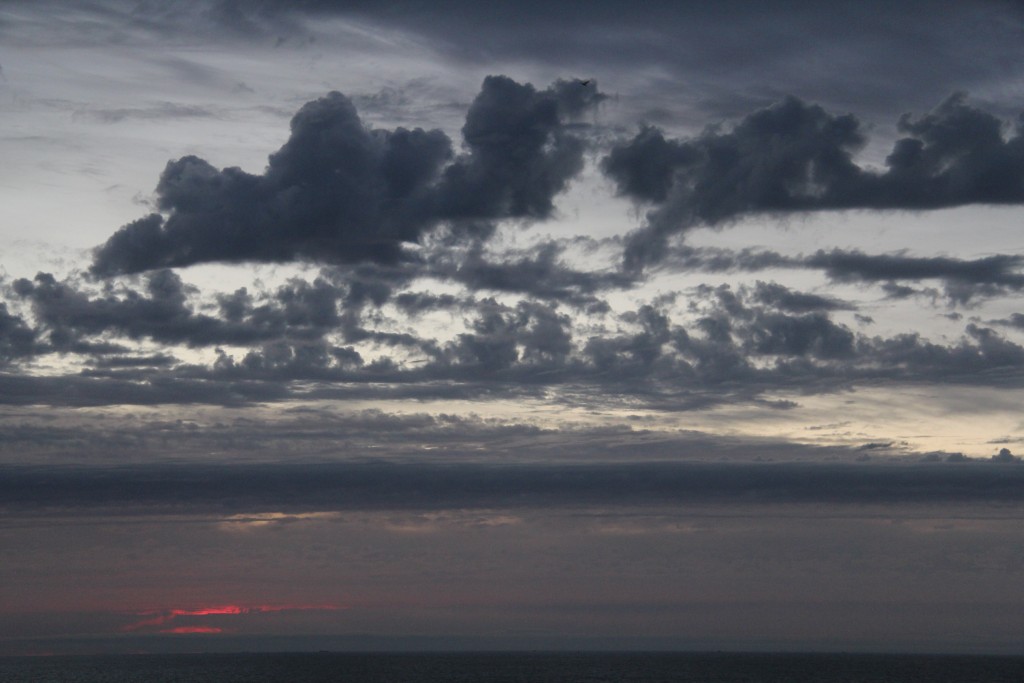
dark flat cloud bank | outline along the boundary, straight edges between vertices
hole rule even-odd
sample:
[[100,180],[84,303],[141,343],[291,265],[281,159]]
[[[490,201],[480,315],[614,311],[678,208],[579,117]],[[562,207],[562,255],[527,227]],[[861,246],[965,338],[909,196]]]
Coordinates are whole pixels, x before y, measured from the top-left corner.
[[892,464],[705,464],[649,463],[590,465],[373,464],[128,466],[116,467],[0,467],[0,505],[10,513],[40,514],[59,510],[130,513],[221,513],[407,509],[416,510],[596,506],[635,506],[698,503],[736,504],[773,503],[936,503],[951,502],[1021,503],[1024,499],[1024,467],[1011,459],[1005,464],[995,462]]

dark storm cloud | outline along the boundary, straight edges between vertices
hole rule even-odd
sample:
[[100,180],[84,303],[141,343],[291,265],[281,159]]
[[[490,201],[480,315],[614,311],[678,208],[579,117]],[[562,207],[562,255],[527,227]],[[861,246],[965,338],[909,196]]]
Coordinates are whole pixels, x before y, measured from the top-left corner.
[[[1015,254],[1001,254],[975,259],[963,259],[941,256],[910,256],[902,252],[891,254],[869,254],[862,251],[841,249],[821,250],[809,255],[787,256],[774,251],[751,249],[733,250],[676,244],[665,250],[663,268],[681,271],[728,272],[755,272],[771,269],[803,269],[820,270],[833,282],[879,284],[889,296],[896,298],[923,295],[937,298],[941,292],[932,288],[920,289],[897,283],[903,281],[939,280],[942,284],[942,293],[953,303],[968,303],[972,300],[1003,295],[1024,290],[1024,258]],[[833,302],[841,308],[842,302]]]
[[0,459],[9,456],[16,462],[30,453],[41,456],[58,453],[92,465],[122,461],[126,457],[133,462],[151,462],[165,456],[189,460],[188,454],[232,453],[250,462],[301,452],[306,457],[346,458],[361,461],[370,453],[375,460],[398,462],[423,459],[425,449],[429,449],[432,463],[460,459],[472,461],[503,462],[511,459],[545,463],[555,457],[563,463],[584,460],[592,462],[614,459],[641,445],[647,458],[676,458],[688,453],[711,454],[742,460],[764,459],[798,459],[818,456],[841,457],[842,453],[777,442],[716,439],[697,432],[658,433],[623,425],[591,425],[564,423],[552,428],[494,418],[440,414],[393,414],[374,409],[341,414],[331,409],[300,407],[277,407],[271,419],[228,411],[205,411],[185,419],[169,419],[164,412],[128,419],[92,414],[79,420],[76,410],[57,411],[46,416],[30,416],[14,411],[14,416],[0,416],[5,427],[0,431]]
[[856,308],[852,304],[829,297],[795,291],[777,283],[767,283],[758,281],[752,294],[752,299],[757,302],[768,306],[772,306],[790,313],[805,313],[813,311],[852,310]]
[[851,357],[854,353],[854,336],[849,329],[832,321],[824,314],[817,312],[797,316],[780,313],[765,313],[760,315],[750,333],[749,347],[759,354],[790,356],[809,356],[826,359]]
[[[194,155],[168,163],[157,187],[157,207],[167,215],[153,214],[124,226],[96,251],[92,271],[101,276],[215,261],[286,261],[304,257],[346,261],[373,260],[384,262],[399,260],[401,242],[414,240],[420,228],[416,208],[408,215],[451,153],[450,142],[440,131],[369,131],[359,119],[352,104],[338,92],[304,106],[292,121],[292,137],[270,160],[266,173],[258,177],[235,168],[219,170]],[[405,166],[407,158],[416,162]]]
[[556,242],[546,242],[524,250],[508,250],[498,255],[487,255],[479,243],[462,252],[442,253],[434,257],[427,272],[436,277],[458,282],[472,291],[490,291],[522,294],[549,302],[559,302],[580,308],[597,309],[603,308],[599,293],[628,288],[636,283],[635,279],[617,271],[589,271],[576,269],[561,259],[567,245]]
[[[320,261],[393,263],[408,258],[401,245],[417,242],[425,232],[442,222],[475,224],[504,219],[544,219],[553,212],[553,199],[582,168],[583,142],[563,125],[563,118],[599,101],[595,86],[559,82],[543,92],[501,76],[488,76],[469,109],[462,131],[466,152],[455,156],[450,139],[439,130],[370,129],[359,117],[350,100],[337,91],[303,106],[291,121],[291,137],[270,159],[264,175],[253,175],[236,168],[219,169],[192,155],[168,163],[156,189],[158,213],[150,214],[123,227],[95,251],[92,273],[101,276],[209,262],[316,260]],[[592,95],[576,95],[574,88],[595,90]]]
[[[488,76],[468,112],[462,134],[469,153],[461,156],[444,171],[444,178],[438,189],[441,218],[487,220],[503,218],[546,218],[553,210],[552,200],[582,168],[583,141],[564,131],[560,110],[582,108],[594,103],[594,97],[587,100],[570,95],[561,80],[550,89],[538,93],[530,84],[521,85],[506,77]],[[587,89],[578,83],[577,89]]]
[[128,349],[96,338],[114,337],[196,347],[223,345],[247,346],[276,345],[286,342],[309,346],[319,344],[326,335],[337,334],[353,343],[370,339],[387,344],[419,344],[410,337],[366,329],[364,317],[371,308],[379,318],[379,308],[391,298],[396,288],[407,285],[411,279],[408,270],[371,264],[358,267],[323,270],[311,281],[295,277],[272,290],[251,292],[245,286],[233,292],[215,294],[213,303],[205,301],[197,289],[184,283],[172,270],[158,270],[142,275],[142,285],[120,282],[104,282],[100,288],[72,276],[59,282],[49,273],[40,273],[32,280],[22,278],[14,282],[10,291],[31,304],[37,329],[47,343],[38,345],[37,352],[88,353],[98,354],[125,353]]
[[567,465],[403,464],[371,463],[279,465],[165,465],[77,468],[0,467],[0,504],[8,512],[71,511],[165,513],[186,508],[191,514],[237,514],[242,512],[407,509],[411,510],[646,505],[701,503],[932,503],[978,501],[1020,502],[1024,496],[1024,468],[977,465],[688,464],[643,462],[630,464]]
[[[714,354],[721,354],[724,349],[733,346],[738,358],[750,356],[806,357],[824,360],[852,359],[855,355],[855,336],[847,327],[833,322],[827,313],[829,301],[818,301],[811,295],[792,291],[778,285],[759,283],[752,292],[741,290],[737,292],[724,285],[717,288],[701,287],[698,291],[712,303],[711,308],[703,310],[697,325],[704,330],[707,340],[721,346]],[[696,353],[698,357],[709,350],[700,343],[685,338],[680,347]],[[797,312],[792,314],[781,302],[789,303]],[[819,305],[809,310],[806,306],[812,302]]]
[[974,382],[984,377],[983,383],[994,386],[1015,385],[1020,379],[1024,361],[1024,348],[1000,336],[992,329],[969,323],[960,342],[949,346],[936,344],[922,338],[916,333],[901,334],[890,338],[872,338],[868,346],[877,362],[883,367],[905,369],[903,376],[910,378],[915,375],[923,381],[946,381],[971,382],[971,373],[980,373]]
[[991,457],[991,461],[999,463],[1018,463],[1022,461],[1021,457],[1014,456],[1010,450],[1004,447],[1000,449],[999,453]]
[[666,139],[660,130],[648,126],[643,128],[628,144],[615,146],[601,162],[602,171],[617,183],[620,194],[642,201],[659,203],[665,201],[674,182],[677,169],[700,161],[700,151],[695,145],[685,142]]
[[695,247],[682,243],[670,245],[666,248],[664,261],[660,267],[683,271],[691,270],[716,273],[723,272],[754,272],[775,268],[787,268],[800,267],[799,258],[787,256],[774,251],[749,248],[737,250],[712,247]]
[[1024,314],[1018,313],[1014,313],[1008,318],[989,321],[989,323],[1024,330]]
[[[693,308],[704,316],[697,321],[705,338],[683,337],[680,349],[692,355],[698,368],[705,366],[722,371],[715,359],[728,358],[728,367],[753,386],[766,386],[773,382],[810,389],[815,386],[820,390],[850,382],[886,379],[892,381],[904,380],[1017,385],[1024,369],[1024,348],[999,335],[992,329],[973,324],[966,325],[962,338],[950,344],[936,344],[915,333],[898,334],[892,337],[871,337],[857,333],[834,321],[823,311],[794,315],[756,304],[750,292],[722,286],[717,288],[701,287],[698,291],[704,303],[694,302]],[[749,365],[749,360],[763,355],[776,358],[774,369],[755,371]]]
[[0,404],[16,406],[43,405],[57,405],[74,407],[120,405],[203,404],[236,406],[266,401],[278,401],[288,398],[291,392],[288,386],[277,383],[250,381],[233,381],[211,382],[205,380],[177,377],[174,372],[160,373],[129,372],[122,376],[94,377],[86,375],[42,376],[16,375],[0,375]]
[[[885,112],[894,100],[914,109],[929,106],[954,88],[993,92],[995,97],[1011,92],[1024,58],[1018,4],[998,1],[909,0],[898,3],[869,0],[820,3],[771,0],[753,5],[744,2],[688,3],[654,0],[638,12],[618,1],[502,2],[485,5],[464,0],[424,3],[415,0],[323,2],[237,2],[233,0],[167,4],[103,0],[78,8],[75,14],[59,11],[60,3],[33,3],[59,31],[41,37],[33,22],[10,22],[8,40],[98,45],[125,44],[151,45],[154,39],[217,44],[274,47],[283,51],[318,50],[334,36],[323,27],[344,22],[359,28],[344,41],[359,44],[366,34],[397,36],[464,67],[496,69],[509,64],[555,64],[568,73],[616,80],[619,90],[647,95],[637,108],[678,124],[695,111],[717,117],[734,117],[792,92],[828,105],[874,115]],[[181,77],[198,82],[211,77],[182,70]],[[361,44],[367,50],[382,49],[371,37]]]
[[446,349],[459,365],[488,373],[509,369],[516,365],[561,367],[573,350],[570,318],[549,306],[540,303],[520,302],[514,309],[490,300],[481,301],[478,317],[473,321],[471,332],[459,335],[456,342]]
[[147,356],[107,356],[96,359],[94,367],[101,368],[151,367],[165,367],[175,365],[178,361],[172,356],[165,354],[156,354]]
[[[773,390],[796,390],[808,393],[829,392],[867,382],[933,382],[1017,386],[1023,377],[1024,349],[986,328],[969,324],[962,338],[949,344],[936,344],[916,334],[869,338],[831,319],[826,310],[792,313],[756,301],[757,290],[699,287],[689,301],[693,322],[683,325],[666,311],[650,306],[637,310],[634,321],[642,331],[589,338],[579,353],[585,363],[559,378],[567,386],[588,382],[592,391],[641,401],[649,407],[664,410],[687,410],[721,404],[757,403]],[[578,393],[573,400],[587,402],[586,392]]]
[[158,270],[147,275],[143,292],[127,286],[106,286],[102,294],[95,297],[70,280],[59,282],[49,273],[39,273],[34,280],[20,279],[13,283],[14,292],[31,302],[38,325],[47,332],[50,345],[57,351],[74,351],[83,338],[111,333],[135,340],[150,339],[158,342],[196,347],[218,344],[249,344],[282,337],[317,338],[340,324],[338,303],[346,291],[318,277],[313,283],[295,279],[273,292],[270,298],[256,303],[244,288],[218,299],[220,317],[198,313],[188,301],[193,292],[172,270]]
[[36,341],[36,332],[28,326],[21,316],[10,314],[6,303],[0,302],[0,367],[15,359],[27,357],[34,353]]
[[[218,316],[199,313],[180,279],[170,270],[148,274],[143,291],[108,283],[97,296],[45,275],[15,282],[13,289],[31,302],[39,330],[11,322],[23,341],[22,351],[87,354],[94,357],[76,376],[4,376],[0,403],[78,405],[205,403],[228,405],[286,399],[358,399],[362,400],[539,397],[575,405],[631,404],[672,411],[736,403],[760,402],[773,391],[829,392],[866,382],[939,381],[965,384],[1018,386],[1024,377],[1024,350],[989,327],[969,323],[960,339],[938,344],[916,333],[872,338],[832,318],[833,312],[850,309],[844,302],[766,282],[737,288],[700,286],[688,293],[682,312],[668,296],[617,315],[602,309],[603,325],[582,325],[555,300],[524,299],[510,304],[494,299],[395,290],[403,278],[370,263],[351,272],[325,270],[313,283],[295,279],[273,291],[251,295],[243,289],[217,297]],[[393,301],[398,311],[415,314],[440,307],[463,318],[464,329],[440,340],[395,328],[382,305]],[[147,340],[192,347],[243,346],[242,350],[216,348],[217,358],[207,364],[177,363],[169,352],[155,356],[117,344],[118,339]]]
[[[330,362],[317,346],[298,347],[275,345],[248,352],[239,360],[215,361],[212,366],[183,365],[162,372],[159,368],[87,369],[80,373],[50,376],[0,374],[0,405],[13,406],[46,405],[72,407],[131,405],[192,405],[201,404],[232,407],[293,400],[370,401],[409,400],[477,400],[501,398],[543,398],[545,385],[523,383],[539,371],[533,366],[519,367],[501,377],[474,375],[472,365],[453,366],[446,364],[425,371],[409,370],[404,363],[386,358],[368,364],[349,347],[327,348],[327,354],[337,360]],[[352,365],[362,365],[360,371],[353,371]]]
[[668,237],[698,225],[718,225],[748,214],[765,213],[780,214],[833,209],[925,210],[972,204],[1018,204],[1024,202],[1024,138],[1019,127],[1013,137],[1005,138],[1003,121],[968,104],[963,94],[952,96],[927,115],[917,118],[904,114],[897,127],[904,136],[896,141],[881,172],[857,165],[853,157],[867,142],[860,122],[852,115],[837,115],[793,97],[749,115],[727,131],[715,126],[696,138],[682,141],[668,140],[659,131],[644,127],[631,141],[615,146],[602,162],[603,171],[617,183],[620,194],[656,205],[648,215],[646,226],[628,237],[624,263],[631,269],[660,261]]
[[403,292],[395,297],[393,302],[405,314],[414,317],[430,311],[439,310],[456,310],[471,304],[461,298],[448,294],[437,295],[427,292]]
[[[900,280],[913,280],[939,279],[943,281],[946,296],[953,302],[965,303],[972,299],[1024,290],[1024,273],[1019,272],[1024,260],[1021,256],[1003,254],[972,260],[965,260],[947,257],[912,257],[901,254],[891,255],[871,255],[856,251],[833,250],[828,252],[819,251],[801,262],[805,267],[820,268],[833,280],[844,282],[890,282]],[[909,289],[906,294],[914,294],[918,291]],[[897,295],[904,290],[896,289],[892,292]]]
[[718,116],[739,116],[743,104],[777,99],[779,92],[794,92],[841,107],[859,107],[876,113],[899,99],[915,107],[926,106],[948,93],[951,82],[960,88],[1001,78],[1012,83],[1024,55],[1020,42],[1020,12],[1017,4],[1005,2],[838,1],[823,5],[811,2],[769,1],[754,5],[736,0],[712,3],[683,3],[660,0],[645,3],[641,12],[618,1],[506,2],[485,6],[460,0],[426,4],[408,0],[385,2],[312,2],[294,6],[301,12],[346,14],[420,35],[446,56],[470,64],[541,62],[591,73],[630,74],[620,80],[629,89],[643,88],[647,79],[652,89],[669,91],[652,95],[650,109],[674,112],[699,108]]
[[866,281],[943,279],[956,280],[971,284],[999,284],[1018,288],[1024,285],[1024,275],[1016,271],[1024,264],[1024,257],[1016,255],[1000,255],[973,260],[965,260],[947,257],[914,257],[902,255],[871,255],[858,251],[833,250],[817,252],[804,261],[807,266],[821,268],[833,279],[841,281],[859,280]]

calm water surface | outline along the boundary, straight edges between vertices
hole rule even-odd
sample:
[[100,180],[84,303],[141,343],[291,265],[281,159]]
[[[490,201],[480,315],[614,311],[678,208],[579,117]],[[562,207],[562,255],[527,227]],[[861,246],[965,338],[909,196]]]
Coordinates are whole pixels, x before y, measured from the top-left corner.
[[687,653],[571,653],[403,654],[305,653],[301,654],[219,654],[0,658],[0,681],[7,683],[36,682],[240,683],[326,681],[352,683],[452,682],[541,683],[551,682],[634,683],[688,682],[695,683],[1019,683],[1024,682],[1024,657],[973,657],[969,656]]

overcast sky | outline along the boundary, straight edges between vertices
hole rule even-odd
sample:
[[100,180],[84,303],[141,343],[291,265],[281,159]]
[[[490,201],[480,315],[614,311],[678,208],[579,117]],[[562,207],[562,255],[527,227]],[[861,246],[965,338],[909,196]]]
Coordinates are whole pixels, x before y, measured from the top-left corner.
[[0,1],[0,546],[0,653],[365,646],[368,633],[383,647],[633,647],[1023,651],[1024,429],[1024,388],[1024,10],[1013,2],[515,2],[92,2]]

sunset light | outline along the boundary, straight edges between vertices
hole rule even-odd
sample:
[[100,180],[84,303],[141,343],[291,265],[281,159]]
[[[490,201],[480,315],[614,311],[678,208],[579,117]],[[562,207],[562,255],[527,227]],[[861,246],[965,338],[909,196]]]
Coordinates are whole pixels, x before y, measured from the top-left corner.
[[292,605],[286,604],[264,605],[241,605],[230,604],[195,607],[189,609],[175,608],[142,611],[134,614],[138,616],[149,617],[125,626],[120,630],[127,632],[144,631],[156,631],[162,633],[223,633],[223,628],[197,625],[177,626],[169,628],[161,628],[182,617],[223,617],[297,611],[338,611],[346,608],[335,605]]
[[[222,680],[383,680],[796,681],[814,666],[754,667],[731,677],[694,665],[636,677],[605,662],[574,678],[510,664],[519,674],[462,678],[437,654],[436,677],[362,677],[341,665],[342,653],[879,653],[1018,657],[1024,660],[1024,3],[1019,0],[488,0],[0,0],[0,681],[12,680],[5,657],[41,652],[158,661],[278,662],[284,673]],[[917,677],[858,674],[856,660],[843,680],[982,683],[942,664]],[[56,671],[33,680],[90,681]],[[291,663],[264,653],[308,653]],[[124,679],[163,681],[133,669]]]

